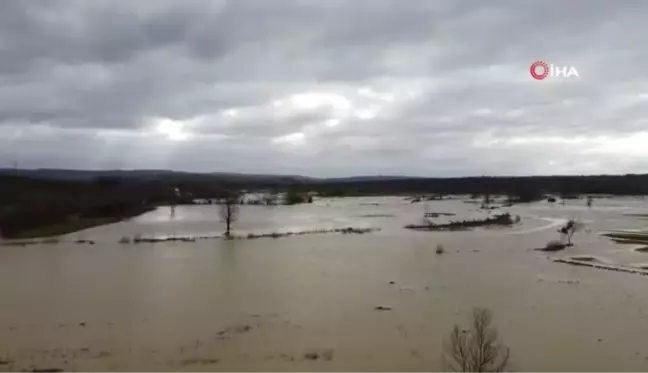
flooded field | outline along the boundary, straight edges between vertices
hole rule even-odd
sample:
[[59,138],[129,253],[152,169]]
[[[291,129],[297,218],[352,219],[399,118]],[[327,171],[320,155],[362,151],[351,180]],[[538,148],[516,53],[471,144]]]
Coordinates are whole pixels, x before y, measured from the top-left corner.
[[[403,229],[406,224],[419,224],[424,212],[453,213],[433,221],[482,217],[487,214],[463,200],[435,201],[412,204],[400,197],[317,199],[314,204],[276,207],[244,206],[232,232],[238,235],[344,228],[375,228],[380,230],[364,234],[318,234],[273,238],[130,244],[118,243],[124,237],[193,237],[222,235],[217,206],[182,206],[172,212],[165,207],[125,222],[95,228],[65,236],[57,244],[0,245],[0,370],[44,369],[87,370],[176,370],[399,371],[441,370],[442,343],[455,323],[464,323],[474,306],[491,308],[503,340],[510,348],[515,369],[530,371],[646,371],[648,367],[648,276],[558,263],[554,259],[584,259],[617,267],[639,269],[648,262],[648,253],[635,250],[639,245],[620,245],[599,234],[613,229],[648,229],[648,219],[633,215],[648,213],[648,200],[633,198],[596,199],[590,209],[583,200],[568,201],[565,205],[544,202],[501,209],[521,217],[521,222],[513,227],[446,232],[422,232]],[[584,223],[587,229],[574,235],[574,246],[553,254],[533,250],[560,236],[555,230],[572,217]],[[434,252],[439,243],[446,248],[442,256]],[[76,244],[81,239],[93,244]]]

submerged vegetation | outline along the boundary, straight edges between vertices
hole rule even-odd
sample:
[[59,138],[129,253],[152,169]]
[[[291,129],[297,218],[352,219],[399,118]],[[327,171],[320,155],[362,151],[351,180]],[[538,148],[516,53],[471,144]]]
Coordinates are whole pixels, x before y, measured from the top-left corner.
[[615,232],[602,233],[602,236],[608,237],[613,241],[620,244],[631,244],[642,245],[636,251],[643,252],[648,251],[648,232],[646,231],[638,232],[619,231]]
[[614,241],[621,243],[644,243],[648,244],[648,232],[636,232],[620,231],[615,232],[603,233],[602,235],[610,238]]
[[[363,228],[348,227],[344,228],[319,229],[285,232],[257,233],[250,233],[246,235],[222,234],[224,235],[200,236],[170,236],[158,237],[152,236],[148,237],[138,234],[131,237],[125,236],[120,238],[117,242],[122,245],[152,244],[170,242],[194,242],[206,240],[224,239],[237,240],[271,238],[282,238],[294,236],[299,236],[321,234],[364,234],[381,231],[379,228]],[[85,244],[94,245],[97,243],[92,240],[84,240],[64,241],[57,238],[52,239],[17,241],[11,241],[0,243],[0,246],[25,246],[47,244],[52,245],[67,242],[71,242],[79,244]]]
[[[605,237],[610,238],[614,242],[620,244],[629,244],[640,245],[635,250],[643,253],[648,252],[648,230],[630,231],[622,230],[617,231],[613,231],[600,234]],[[641,219],[645,219],[648,215],[644,213],[634,213],[630,214],[625,214],[626,216],[630,216]]]
[[545,247],[536,249],[536,250],[549,252],[554,251],[560,251],[565,249],[568,247],[573,246],[572,239],[574,234],[579,231],[585,229],[585,225],[573,219],[566,222],[563,226],[558,229],[558,233],[560,233],[560,239],[556,240],[552,240],[546,243]]
[[[380,231],[380,229],[376,228],[360,228],[346,227],[348,228],[326,229],[322,229],[308,230],[296,232],[285,232],[281,233],[277,232],[262,234],[248,234],[245,238],[249,239],[266,238],[277,238],[294,236],[316,234],[334,233],[351,234],[362,234]],[[241,236],[240,235],[239,239],[244,237]]]
[[493,217],[489,217],[482,219],[455,221],[443,224],[437,224],[430,222],[418,225],[406,225],[405,228],[415,230],[427,230],[431,231],[446,230],[461,230],[489,226],[511,226],[521,221],[519,216],[514,217],[508,213],[504,213]]
[[545,246],[545,247],[537,249],[535,250],[551,252],[554,251],[559,251],[563,250],[569,246],[571,246],[566,244],[559,240],[549,240]]
[[573,258],[569,259],[561,258],[554,259],[554,262],[567,264],[574,266],[583,266],[593,268],[606,270],[611,271],[628,273],[641,275],[644,276],[648,276],[648,271],[643,268],[631,268],[623,266],[618,266],[602,263],[595,259],[591,259],[587,258]]

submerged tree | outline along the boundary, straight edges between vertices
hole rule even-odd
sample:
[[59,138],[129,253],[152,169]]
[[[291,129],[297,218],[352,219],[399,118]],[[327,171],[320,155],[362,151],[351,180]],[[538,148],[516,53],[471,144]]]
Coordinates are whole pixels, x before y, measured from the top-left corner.
[[278,194],[276,191],[272,190],[267,192],[266,192],[263,197],[263,201],[266,206],[273,206],[277,204],[278,198]]
[[241,200],[240,192],[230,191],[225,193],[224,197],[220,198],[220,215],[221,219],[226,225],[225,237],[230,237],[231,233],[231,227],[232,223],[238,220],[239,214],[239,207]]
[[583,229],[584,225],[571,218],[565,225],[561,227],[558,231],[561,235],[561,242],[566,243],[567,247],[572,245],[572,238],[575,233]]
[[490,209],[491,201],[492,201],[490,193],[485,193],[483,199],[481,207],[483,209]]
[[558,251],[563,250],[568,247],[573,245],[572,242],[572,238],[575,233],[581,230],[589,232],[589,228],[588,228],[582,223],[578,222],[573,219],[571,219],[558,229],[558,233],[561,235],[559,240],[552,240],[546,243],[545,247],[537,249],[535,250],[546,251]]
[[506,370],[509,364],[510,351],[502,342],[498,335],[497,329],[492,325],[492,312],[483,308],[475,308],[473,311],[471,328],[463,331],[456,323],[444,346],[443,361],[446,369],[456,372],[502,372]]
[[306,195],[302,192],[294,188],[291,188],[286,192],[285,197],[284,203],[287,205],[292,205],[299,204],[303,203],[307,201],[307,199]]

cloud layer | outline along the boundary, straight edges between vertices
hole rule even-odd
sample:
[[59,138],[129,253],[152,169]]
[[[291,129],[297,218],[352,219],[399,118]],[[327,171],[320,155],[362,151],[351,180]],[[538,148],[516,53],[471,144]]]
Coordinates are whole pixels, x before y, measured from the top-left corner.
[[[648,173],[648,46],[645,42],[648,2],[636,1],[577,0],[568,2],[539,0],[482,2],[449,0],[274,0],[155,0],[66,0],[32,1],[8,0],[0,1],[0,160],[26,167],[99,168],[166,168],[179,170],[301,174],[312,176],[338,176],[376,174],[432,176],[627,173]],[[533,80],[528,67],[536,60],[577,69],[579,77]]]

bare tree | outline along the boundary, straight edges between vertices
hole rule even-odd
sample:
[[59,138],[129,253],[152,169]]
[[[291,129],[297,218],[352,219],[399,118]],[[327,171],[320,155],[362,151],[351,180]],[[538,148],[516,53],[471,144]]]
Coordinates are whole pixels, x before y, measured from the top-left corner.
[[561,242],[566,242],[567,247],[572,245],[572,238],[575,233],[584,229],[585,227],[583,223],[579,222],[574,219],[570,219],[565,225],[561,227],[558,231],[561,235]]
[[490,209],[491,202],[491,200],[492,202],[490,193],[485,193],[484,196],[481,207],[483,209]]
[[277,204],[278,198],[278,194],[276,191],[272,190],[265,193],[263,199],[266,206],[273,206]]
[[593,198],[592,196],[588,196],[586,202],[587,207],[592,207],[593,202]]
[[474,308],[472,316],[472,324],[470,330],[462,330],[456,323],[444,347],[443,361],[446,369],[456,372],[502,372],[506,370],[509,364],[509,359],[510,353],[508,347],[503,345],[498,335],[497,329],[491,325],[492,321],[492,312],[487,309],[481,308]]
[[226,193],[224,197],[221,198],[220,203],[220,215],[221,219],[226,225],[225,237],[230,237],[231,227],[232,223],[238,220],[239,214],[239,207],[241,200],[240,193],[231,191]]

